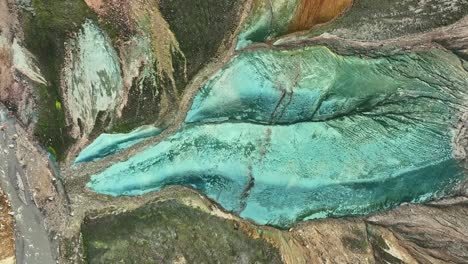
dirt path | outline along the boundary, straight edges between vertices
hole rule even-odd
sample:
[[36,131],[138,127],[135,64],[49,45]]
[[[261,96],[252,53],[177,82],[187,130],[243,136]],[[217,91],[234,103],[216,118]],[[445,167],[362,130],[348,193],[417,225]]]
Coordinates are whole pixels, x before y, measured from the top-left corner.
[[32,201],[33,200],[29,191],[30,189],[22,168],[17,160],[15,148],[16,144],[13,138],[16,133],[15,126],[15,120],[7,115],[7,111],[0,106],[0,124],[4,126],[3,130],[0,130],[0,185],[9,198],[14,213],[16,225],[15,227],[16,245],[16,257],[17,263],[29,263],[33,264],[38,263],[44,264],[51,263],[55,263],[50,244],[48,235],[45,228],[42,214]]

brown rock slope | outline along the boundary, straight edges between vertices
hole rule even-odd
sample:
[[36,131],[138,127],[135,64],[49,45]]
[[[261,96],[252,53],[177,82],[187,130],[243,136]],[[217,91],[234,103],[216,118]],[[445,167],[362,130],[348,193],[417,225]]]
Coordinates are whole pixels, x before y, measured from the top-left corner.
[[324,219],[302,223],[286,232],[279,232],[269,229],[265,234],[264,238],[270,241],[278,247],[285,263],[468,263],[468,257],[468,199],[464,197],[459,197],[423,205],[413,204],[403,205],[395,209],[386,211],[367,218]]

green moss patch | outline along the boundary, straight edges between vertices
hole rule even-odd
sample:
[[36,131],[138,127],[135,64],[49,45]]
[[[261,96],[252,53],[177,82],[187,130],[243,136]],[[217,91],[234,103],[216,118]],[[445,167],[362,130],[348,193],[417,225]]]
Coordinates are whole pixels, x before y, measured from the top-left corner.
[[95,16],[82,0],[32,0],[33,11],[29,12],[23,12],[22,17],[24,28],[26,46],[37,58],[42,72],[49,85],[37,85],[38,105],[38,122],[35,131],[35,135],[43,146],[49,149],[53,149],[59,160],[63,157],[65,152],[73,140],[68,134],[69,129],[66,124],[63,100],[61,95],[60,86],[60,72],[64,56],[64,42],[79,30],[86,18],[95,18]]
[[148,205],[131,212],[124,213],[119,215],[110,215],[96,219],[88,219],[82,227],[87,263],[174,263],[178,261],[182,263],[282,263],[278,251],[265,241],[260,239],[253,239],[245,235],[233,221],[221,219],[196,209],[182,205],[174,201],[169,201],[161,203]]
[[66,106],[63,102],[62,93],[60,86],[60,75],[64,60],[64,47],[66,42],[75,37],[86,19],[90,19],[95,21],[99,21],[100,26],[115,40],[121,31],[116,24],[107,22],[102,19],[98,19],[97,15],[89,8],[83,0],[31,0],[32,11],[23,11],[21,18],[24,26],[25,46],[37,57],[39,66],[48,83],[47,85],[38,85],[36,89],[38,109],[38,119],[35,131],[35,135],[43,146],[52,151],[60,161],[69,147],[74,141],[69,134],[69,128],[67,125],[65,114]]

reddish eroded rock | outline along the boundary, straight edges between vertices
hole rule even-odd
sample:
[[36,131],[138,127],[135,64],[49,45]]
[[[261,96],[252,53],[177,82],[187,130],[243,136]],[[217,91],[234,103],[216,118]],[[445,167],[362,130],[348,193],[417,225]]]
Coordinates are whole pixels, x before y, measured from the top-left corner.
[[5,102],[8,104],[14,104],[15,99],[17,98],[20,93],[18,90],[18,85],[14,85],[13,66],[13,52],[11,48],[13,36],[12,34],[14,29],[14,22],[16,18],[13,12],[10,11],[11,4],[6,1],[0,1],[0,102]]
[[328,22],[336,18],[348,10],[351,6],[353,1],[351,0],[300,0],[296,9],[296,11],[292,21],[290,22],[289,29],[290,32],[295,32],[310,29],[316,25]]
[[113,24],[112,26],[119,29],[119,37],[128,37],[135,33],[136,29],[136,23],[134,19],[131,14],[132,10],[131,0],[85,0],[88,7],[98,14],[104,24]]
[[13,97],[15,93],[13,88],[13,84],[12,63],[12,53],[10,49],[7,45],[3,45],[0,41],[0,101],[8,101],[12,97]]
[[5,264],[10,263],[14,263],[15,248],[14,231],[14,222],[13,215],[10,204],[7,197],[0,188],[0,263]]

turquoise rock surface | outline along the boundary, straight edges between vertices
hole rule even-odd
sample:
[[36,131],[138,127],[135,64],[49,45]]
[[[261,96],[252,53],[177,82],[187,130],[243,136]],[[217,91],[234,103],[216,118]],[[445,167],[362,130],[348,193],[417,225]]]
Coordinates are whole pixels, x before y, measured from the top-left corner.
[[311,47],[303,50],[287,51],[266,51],[244,52],[237,56],[211,79],[200,91],[194,100],[193,105],[186,118],[187,123],[199,122],[244,121],[272,124],[283,124],[306,121],[323,121],[346,115],[364,115],[403,114],[408,112],[415,117],[429,116],[427,110],[436,114],[430,119],[439,118],[444,119],[450,109],[462,103],[468,86],[467,74],[461,66],[457,57],[438,51],[401,55],[376,59],[363,59],[355,57],[340,56],[323,47]]
[[420,202],[447,194],[464,175],[453,155],[453,127],[458,119],[458,111],[466,108],[466,94],[468,87],[468,74],[455,56],[439,51],[412,53],[377,59],[367,59],[339,56],[325,48],[318,47],[289,51],[258,51],[241,53],[215,75],[199,92],[186,119],[186,124],[173,135],[123,162],[117,163],[91,178],[87,186],[96,192],[112,195],[139,195],[171,185],[186,185],[199,190],[222,205],[226,209],[258,223],[287,227],[301,220],[317,218],[365,214],[410,201]]
[[127,133],[108,134],[104,133],[102,134],[89,145],[79,153],[78,157],[75,159],[75,163],[86,162],[97,160],[105,157],[115,153],[121,150],[129,147],[145,139],[146,138],[160,134],[162,130],[158,128],[151,126],[144,126]]

